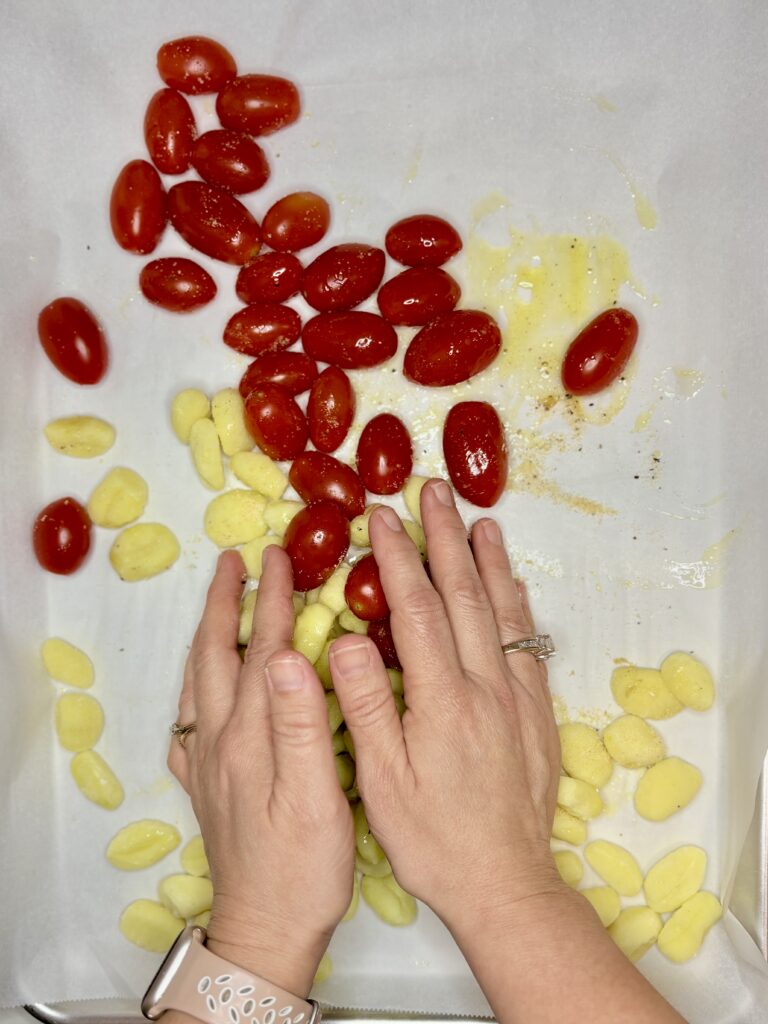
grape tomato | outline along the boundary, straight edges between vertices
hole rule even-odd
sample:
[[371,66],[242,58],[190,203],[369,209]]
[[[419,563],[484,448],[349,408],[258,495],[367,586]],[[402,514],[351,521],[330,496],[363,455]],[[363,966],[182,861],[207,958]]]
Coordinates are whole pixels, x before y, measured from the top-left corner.
[[160,77],[167,85],[184,93],[194,95],[217,92],[237,74],[235,61],[227,49],[217,42],[205,36],[188,36],[169,41],[161,46],[157,55],[157,67]]
[[270,134],[298,120],[301,108],[298,90],[294,83],[281,77],[257,74],[250,74],[233,78],[221,89],[216,101],[216,112],[223,127],[258,136]]
[[141,290],[147,300],[152,303],[172,312],[189,312],[209,303],[216,296],[217,288],[212,276],[202,267],[188,258],[171,258],[154,259],[141,270],[139,281]]
[[386,668],[402,671],[402,667],[395,646],[391,630],[390,617],[388,617],[369,622],[367,634],[377,648]]
[[236,295],[245,303],[271,301],[280,303],[297,294],[301,286],[303,267],[298,258],[289,253],[266,252],[259,255],[239,271],[236,283]]
[[292,252],[314,245],[322,239],[328,230],[330,222],[330,208],[326,200],[313,192],[297,192],[285,196],[272,205],[263,218],[262,233],[264,242],[276,251]]
[[165,88],[156,92],[150,100],[145,114],[144,125],[144,136],[150,158],[157,169],[163,174],[176,175],[184,173],[189,167],[196,131],[196,125],[194,115],[187,101],[181,93],[171,88]]
[[41,567],[50,572],[60,575],[68,575],[76,571],[86,558],[91,544],[91,521],[85,508],[73,497],[65,497],[50,503],[36,517],[32,533],[34,553]]
[[127,251],[139,254],[148,254],[155,249],[164,231],[168,219],[167,198],[158,171],[146,160],[132,160],[122,168],[113,186],[110,202],[110,218],[113,235],[118,244]]
[[290,483],[305,502],[324,500],[335,502],[344,512],[349,520],[361,514],[365,511],[365,489],[359,477],[352,468],[329,455],[318,451],[307,451],[298,456],[294,461],[289,474]]
[[236,194],[252,192],[262,187],[270,176],[269,164],[262,148],[251,138],[243,133],[224,129],[207,131],[196,139],[192,148],[191,161],[192,165],[202,179]]
[[263,383],[252,389],[245,400],[245,419],[247,427],[260,449],[274,461],[292,460],[301,454],[306,446],[308,435],[307,423],[303,412],[290,394],[278,385],[270,383]]
[[355,562],[345,584],[345,597],[348,607],[356,616],[364,621],[380,620],[389,616],[390,611],[381,581],[378,566],[373,554],[368,554]]
[[490,507],[498,501],[506,485],[508,473],[508,456],[503,426],[497,412],[488,402],[467,401],[456,404],[449,412],[444,425],[443,438],[443,451],[450,479],[459,494],[474,505],[481,507]]
[[456,280],[440,268],[432,267],[413,267],[402,272],[382,285],[376,298],[382,316],[392,324],[407,326],[422,326],[454,309],[461,295],[461,289]]
[[488,367],[501,350],[501,333],[495,320],[485,312],[474,310],[454,310],[426,325],[415,335],[406,351],[403,370],[406,378],[422,385],[433,387],[449,386],[465,381]]
[[606,388],[618,378],[625,368],[634,349],[638,335],[638,323],[632,313],[622,308],[611,308],[601,313],[588,324],[570,344],[562,363],[562,382],[567,392],[577,396],[594,394]]
[[401,490],[412,471],[413,465],[412,443],[407,429],[399,418],[385,412],[375,417],[364,427],[358,443],[356,459],[358,473],[367,490],[379,495],[392,494]]
[[251,303],[233,315],[225,326],[223,340],[230,347],[246,355],[257,356],[286,349],[296,342],[301,333],[301,319],[297,311],[281,303]]
[[216,186],[194,181],[185,181],[172,187],[168,195],[169,214],[172,225],[185,241],[194,248],[213,258],[230,264],[241,265],[250,262],[258,253],[261,247],[261,237],[259,224],[245,206],[226,191]]
[[308,391],[318,376],[317,364],[303,352],[279,351],[264,354],[255,359],[248,367],[240,380],[239,391],[244,400],[253,388],[263,383],[277,384],[292,396]]
[[346,369],[361,369],[376,366],[390,359],[397,351],[397,336],[392,326],[376,314],[360,311],[348,311],[336,313],[322,313],[309,320],[304,326],[302,334],[302,344],[305,350],[312,358]]
[[328,366],[313,383],[308,401],[307,412],[310,439],[315,448],[324,453],[329,453],[338,449],[346,437],[354,418],[356,406],[355,394],[348,376],[338,367]]
[[38,336],[44,351],[57,370],[73,382],[83,385],[97,384],[105,375],[110,360],[106,340],[101,326],[87,306],[77,299],[70,297],[61,297],[54,300],[41,311],[38,318]]
[[388,231],[385,238],[385,248],[392,258],[407,266],[440,266],[459,252],[463,246],[457,231],[445,220],[434,215],[422,214],[408,217],[397,222]]
[[288,525],[285,535],[285,548],[291,560],[293,571],[295,590],[302,592],[314,589],[325,582],[342,561],[349,547],[349,523],[344,513],[335,502],[321,500],[308,505],[296,514]]
[[332,247],[319,255],[305,270],[302,292],[306,300],[312,307],[321,312],[349,310],[361,303],[377,289],[383,277],[386,257],[382,249],[359,243],[346,243]]

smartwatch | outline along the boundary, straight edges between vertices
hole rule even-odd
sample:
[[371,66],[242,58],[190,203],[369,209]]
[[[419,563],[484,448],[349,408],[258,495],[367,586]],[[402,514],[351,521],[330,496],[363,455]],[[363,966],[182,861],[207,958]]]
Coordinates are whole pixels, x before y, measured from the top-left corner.
[[141,1009],[145,1017],[154,1021],[168,1010],[177,1010],[208,1024],[319,1024],[321,1017],[319,1006],[314,1000],[303,1000],[215,955],[205,947],[206,930],[198,926],[188,926],[181,933],[167,955],[142,1000]]

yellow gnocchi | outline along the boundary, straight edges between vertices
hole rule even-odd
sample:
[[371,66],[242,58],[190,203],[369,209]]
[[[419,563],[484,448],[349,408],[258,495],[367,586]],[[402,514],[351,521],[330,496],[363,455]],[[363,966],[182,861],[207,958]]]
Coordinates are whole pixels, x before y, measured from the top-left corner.
[[359,904],[360,890],[359,875],[355,872],[353,876],[353,890],[349,906],[341,920],[342,924],[353,919],[357,912]]
[[613,768],[613,763],[597,731],[586,724],[576,722],[559,725],[562,764],[567,774],[594,787],[599,788],[609,781]]
[[423,528],[419,523],[407,519],[403,519],[402,524],[405,531],[418,550],[423,561],[427,556],[427,547],[425,534]]
[[248,487],[254,490],[271,501],[277,501],[281,498],[288,486],[288,478],[275,462],[262,452],[252,451],[242,451],[234,454],[230,461],[230,467],[235,476]]
[[557,805],[555,811],[552,829],[552,837],[577,846],[583,844],[587,837],[587,830],[584,821]]
[[603,742],[611,758],[618,764],[629,769],[637,769],[651,766],[661,760],[665,754],[664,740],[655,728],[643,719],[634,714],[626,714],[614,720],[603,731]]
[[332,610],[335,616],[346,610],[345,586],[352,567],[349,563],[342,562],[334,571],[325,583],[319,588],[318,599],[324,605]]
[[583,877],[583,866],[581,860],[575,852],[566,850],[560,850],[553,853],[556,867],[563,881],[568,885],[574,888],[580,883]]
[[606,840],[596,840],[586,846],[584,854],[588,863],[604,882],[620,895],[628,897],[637,895],[641,890],[643,882],[642,872],[635,858],[625,848]]
[[634,906],[623,909],[607,931],[621,951],[633,962],[638,961],[653,945],[656,941],[662,928],[662,921],[659,915],[648,907],[640,906]]
[[702,775],[698,768],[677,757],[668,757],[647,769],[638,782],[635,790],[634,803],[637,812],[643,817],[652,821],[663,821],[686,806],[695,798],[702,784]]
[[698,892],[683,903],[664,924],[658,937],[658,947],[661,953],[676,964],[685,963],[697,954],[709,930],[722,917],[722,907],[718,899],[710,892]]
[[615,890],[608,886],[598,886],[580,890],[581,894],[593,907],[605,928],[610,927],[616,920],[620,914],[621,906],[619,895]]
[[304,506],[301,502],[289,500],[268,501],[264,513],[264,519],[270,531],[279,537],[283,538],[290,522]]
[[414,921],[417,915],[417,905],[413,897],[400,887],[392,874],[380,878],[364,875],[361,881],[361,891],[364,900],[385,923],[397,927],[409,925]]
[[200,418],[192,424],[189,436],[189,443],[193,464],[198,475],[205,486],[213,490],[222,490],[225,482],[223,458],[218,433],[211,419],[205,418]]
[[219,437],[221,448],[225,455],[233,457],[236,453],[250,451],[254,446],[254,441],[245,423],[244,402],[238,390],[234,388],[224,388],[214,395],[211,402],[211,416]]
[[701,888],[706,873],[707,856],[704,850],[696,846],[688,845],[678,848],[660,859],[648,872],[644,881],[644,889],[647,905],[659,913],[675,911]]
[[357,617],[350,609],[346,608],[338,617],[339,624],[345,631],[363,635],[367,635],[368,623]]
[[186,844],[181,853],[180,858],[183,870],[189,875],[197,877],[210,877],[210,871],[209,865],[205,851],[202,836],[200,835],[194,837]]
[[253,539],[245,543],[240,549],[240,554],[243,560],[248,576],[253,579],[261,579],[263,558],[265,549],[271,545],[282,546],[281,539],[273,535],[267,534]]
[[137,520],[144,512],[148,498],[148,487],[146,482],[136,471],[123,467],[116,467],[98,484],[89,497],[87,504],[87,511],[94,524],[106,528],[119,528]]
[[243,645],[247,645],[251,639],[253,616],[258,590],[254,589],[247,592],[244,596],[242,600],[240,611],[238,638],[238,644]]
[[370,831],[364,807],[362,802],[358,802],[354,808],[353,815],[356,847],[357,853],[362,860],[372,865],[379,864],[386,859],[383,849]]
[[124,797],[124,790],[118,778],[109,766],[99,754],[91,750],[75,754],[70,763],[70,771],[79,789],[87,799],[105,809],[114,810],[122,804]]
[[92,749],[100,738],[104,723],[104,715],[100,703],[90,695],[82,693],[66,692],[59,697],[55,707],[55,728],[59,742],[64,749],[74,753],[78,753]]
[[108,844],[106,855],[109,862],[118,869],[128,871],[141,870],[156,863],[179,846],[181,839],[178,829],[168,823],[154,819],[143,819],[132,823],[119,830]]
[[421,491],[430,478],[412,474],[406,482],[403,489],[403,496],[406,507],[413,520],[420,525],[423,525],[422,521],[420,505],[420,499]]
[[120,533],[113,543],[109,553],[110,563],[123,581],[137,581],[155,576],[171,567],[180,556],[180,547],[177,539],[168,527],[157,523],[140,523],[126,528]]
[[326,708],[328,714],[329,728],[332,735],[338,730],[343,721],[343,715],[337,698],[334,692],[330,691],[325,693]]
[[365,876],[381,878],[386,876],[392,874],[391,866],[386,856],[380,861],[374,864],[367,861],[360,857],[359,853],[355,853],[355,864],[356,870]]
[[317,985],[321,984],[329,978],[333,972],[333,963],[329,955],[326,951],[322,956],[314,976],[313,984]]
[[91,687],[94,681],[94,669],[91,660],[84,652],[67,641],[59,638],[48,638],[41,647],[41,655],[46,672],[52,678],[67,685],[85,689]]
[[175,874],[162,879],[158,887],[160,902],[178,918],[188,919],[211,909],[213,900],[213,885],[209,878],[184,874]]
[[599,815],[603,809],[603,801],[595,787],[579,779],[561,776],[558,785],[557,804],[582,820],[589,820]]
[[675,652],[667,657],[661,665],[660,673],[664,682],[672,694],[685,706],[697,711],[706,711],[713,705],[715,696],[714,683],[710,672],[701,662],[685,652]]
[[45,436],[52,448],[61,454],[71,457],[85,459],[99,456],[107,452],[114,444],[116,433],[112,425],[100,418],[89,416],[71,416],[57,419],[48,423],[44,429]]
[[615,700],[625,712],[639,717],[660,720],[669,718],[680,712],[683,706],[665,684],[660,671],[636,666],[622,666],[613,671],[611,679],[611,690]]
[[204,517],[204,531],[211,541],[221,548],[233,547],[263,536],[267,531],[267,526],[264,520],[265,499],[251,490],[234,489],[214,497],[207,507]]
[[345,791],[351,789],[355,782],[356,771],[354,762],[347,753],[338,753],[334,759],[335,765],[340,786]]
[[320,657],[322,652],[335,618],[334,612],[320,602],[307,606],[296,616],[293,639],[293,649],[304,655],[313,665]]
[[194,424],[200,420],[208,418],[210,413],[210,403],[208,397],[201,390],[194,388],[188,388],[179,392],[174,398],[171,405],[171,425],[178,439],[184,444],[190,444],[191,432]]
[[358,547],[365,548],[371,547],[371,543],[369,533],[369,522],[372,512],[377,508],[382,506],[379,504],[371,504],[365,508],[364,513],[352,519],[350,523],[350,539],[352,544]]
[[137,899],[127,906],[120,917],[119,928],[124,937],[137,946],[149,952],[161,954],[169,950],[185,926],[185,921],[176,916],[161,903],[145,899]]

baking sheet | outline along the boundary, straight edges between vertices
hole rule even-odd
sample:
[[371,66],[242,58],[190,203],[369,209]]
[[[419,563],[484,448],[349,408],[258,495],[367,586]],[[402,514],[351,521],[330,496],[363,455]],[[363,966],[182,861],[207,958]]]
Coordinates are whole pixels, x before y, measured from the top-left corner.
[[[693,649],[713,668],[720,687],[717,708],[707,716],[684,715],[660,726],[671,750],[703,767],[707,784],[694,804],[662,828],[635,821],[617,780],[610,814],[590,831],[628,842],[644,866],[681,842],[699,842],[711,854],[706,886],[727,898],[749,822],[768,731],[768,691],[765,686],[766,552],[759,500],[768,483],[761,431],[766,358],[765,230],[762,173],[767,161],[763,62],[768,14],[759,4],[516,4],[285,2],[128,4],[71,2],[4,5],[3,67],[0,345],[5,380],[0,422],[3,449],[2,717],[0,835],[3,956],[0,966],[0,1003],[140,994],[157,960],[127,945],[116,930],[120,909],[178,867],[177,855],[136,876],[114,873],[101,854],[120,825],[148,814],[178,823],[186,839],[197,829],[163,762],[180,672],[215,554],[200,528],[208,497],[167,425],[168,401],[182,385],[214,389],[235,382],[243,362],[218,341],[224,318],[235,309],[232,268],[212,267],[221,292],[215,305],[183,320],[149,308],[137,293],[138,260],[118,250],[109,233],[105,207],[115,173],[126,160],[143,154],[141,126],[146,101],[157,86],[152,59],[159,42],[187,32],[205,32],[231,46],[242,70],[278,70],[299,80],[306,114],[297,126],[266,141],[274,177],[249,203],[259,212],[286,190],[312,186],[333,200],[332,240],[378,240],[394,218],[423,208],[444,212],[467,234],[478,203],[495,193],[505,197],[504,224],[524,231],[608,233],[628,250],[637,290],[621,293],[641,319],[643,339],[626,406],[609,425],[584,429],[580,444],[549,456],[541,469],[558,486],[616,510],[616,515],[592,516],[523,488],[507,494],[498,510],[529,585],[540,623],[553,633],[560,653],[552,668],[552,686],[572,710],[605,708],[614,657],[656,665],[671,648]],[[425,909],[411,930],[386,930],[365,907],[332,941],[336,973],[318,994],[330,1003],[376,1009],[482,1014],[488,1008],[443,928]],[[87,569],[67,580],[39,573],[26,541],[34,514],[64,492],[83,498],[112,465],[130,465],[149,480],[147,518],[173,526],[184,553],[170,574],[136,585],[121,584],[106,563],[111,534],[99,530]],[[112,815],[86,804],[68,779],[67,756],[53,743],[51,717],[56,691],[43,674],[36,650],[46,635],[64,635],[92,654],[108,722],[99,749],[124,780],[127,801]],[[731,915],[690,966],[678,970],[653,950],[640,965],[691,1021],[765,1021],[768,972],[753,942]],[[114,363],[105,383],[86,392],[60,378],[39,353],[34,324],[38,310],[57,294],[76,294],[91,304],[108,330]],[[95,463],[66,460],[49,452],[40,430],[49,417],[79,412],[103,415],[119,430],[116,448]],[[642,228],[633,190],[659,214],[655,230]],[[408,420],[420,411],[393,391],[391,404]],[[373,388],[361,402],[361,422],[378,406]],[[156,255],[186,252],[169,233]],[[476,393],[498,400],[493,378]],[[699,373],[692,389],[675,369]],[[201,125],[212,104],[196,104]],[[634,429],[652,406],[648,427]]]

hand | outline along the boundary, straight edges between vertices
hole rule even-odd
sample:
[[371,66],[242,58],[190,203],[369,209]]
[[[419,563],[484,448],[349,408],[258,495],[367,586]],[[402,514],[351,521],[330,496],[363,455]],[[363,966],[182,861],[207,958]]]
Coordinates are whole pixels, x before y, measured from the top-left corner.
[[422,490],[421,507],[429,554],[431,583],[416,551],[392,509],[378,509],[370,519],[370,536],[391,613],[392,632],[404,670],[406,713],[400,722],[382,661],[372,642],[360,636],[341,637],[331,648],[330,661],[335,689],[355,745],[358,784],[372,832],[383,847],[401,886],[432,907],[455,933],[483,927],[487,914],[520,900],[562,890],[549,845],[560,768],[559,745],[544,664],[526,653],[503,654],[500,645],[535,633],[523,588],[515,584],[498,526],[488,518],[474,524],[470,545],[448,485],[434,480]]
[[354,841],[351,813],[337,778],[322,685],[308,661],[290,648],[294,621],[291,561],[278,546],[265,549],[264,566],[254,613],[252,637],[242,663],[236,647],[244,567],[236,552],[223,553],[208,593],[205,609],[187,660],[179,709],[179,723],[197,722],[197,731],[188,735],[185,749],[174,738],[167,763],[189,794],[204,838],[215,894],[208,936],[209,949],[299,996],[306,996],[330,936],[349,905],[352,892]]

